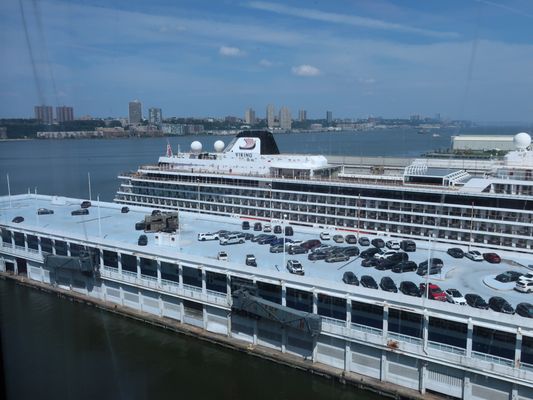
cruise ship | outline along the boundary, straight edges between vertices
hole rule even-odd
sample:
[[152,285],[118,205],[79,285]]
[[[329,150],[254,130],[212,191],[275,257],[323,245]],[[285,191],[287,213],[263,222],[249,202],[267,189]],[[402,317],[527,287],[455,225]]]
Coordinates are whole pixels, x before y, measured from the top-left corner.
[[285,221],[290,224],[350,231],[361,233],[399,237],[486,248],[533,253],[533,153],[530,149],[531,137],[526,133],[518,133],[514,138],[516,149],[501,159],[469,163],[464,160],[417,159],[403,169],[402,173],[388,173],[378,166],[372,166],[367,169],[332,164],[323,156],[311,155],[281,154],[271,132],[263,131],[242,131],[227,146],[221,141],[215,142],[213,152],[204,151],[200,142],[194,141],[189,152],[173,153],[169,144],[166,154],[160,157],[157,165],[141,166],[137,171],[120,175],[121,184],[115,198],[118,203],[188,211],[263,220]]

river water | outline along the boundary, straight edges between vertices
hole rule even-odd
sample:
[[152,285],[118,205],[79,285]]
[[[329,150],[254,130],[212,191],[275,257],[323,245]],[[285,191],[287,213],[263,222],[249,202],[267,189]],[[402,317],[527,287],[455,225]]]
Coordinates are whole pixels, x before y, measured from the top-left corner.
[[[378,397],[316,376],[255,358],[114,315],[52,295],[18,286],[11,282],[0,281],[0,332],[3,367],[8,399],[143,399],[147,398],[222,399],[373,399]],[[10,177],[11,193],[34,192],[88,198],[88,172],[91,176],[93,198],[98,194],[102,200],[112,200],[118,185],[116,177],[120,172],[134,170],[141,164],[153,164],[166,149],[167,138],[0,142],[0,195],[7,195],[7,173]],[[425,152],[450,146],[451,137],[457,131],[440,131],[440,137],[417,134],[416,130],[389,130],[385,131],[276,135],[281,152],[358,156],[417,156]],[[192,140],[199,139],[209,151],[216,140],[229,141],[229,137],[203,136],[199,138],[184,137],[168,139],[174,148],[188,148]],[[499,128],[488,132],[513,134],[519,130]],[[474,133],[488,133],[485,129]]]

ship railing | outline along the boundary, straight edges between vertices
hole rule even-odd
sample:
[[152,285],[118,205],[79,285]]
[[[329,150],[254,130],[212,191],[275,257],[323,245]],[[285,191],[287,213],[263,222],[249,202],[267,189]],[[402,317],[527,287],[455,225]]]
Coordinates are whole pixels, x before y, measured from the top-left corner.
[[415,337],[407,335],[389,331],[388,334],[388,338],[391,339],[398,341],[405,342],[416,345],[421,345],[422,343],[422,339],[420,338]]
[[472,358],[474,358],[488,362],[512,367],[514,365],[514,361],[510,359],[505,358],[489,354],[475,351],[472,351]]
[[380,336],[382,336],[382,331],[381,329],[368,326],[355,323],[351,323],[350,326],[352,330],[358,331],[375,335]]
[[428,346],[429,348],[444,352],[451,353],[463,356],[466,355],[466,349],[454,346],[441,343],[432,341],[428,341]]
[[346,321],[333,318],[320,315],[321,318],[323,323],[327,323],[344,328],[346,328]]
[[12,254],[14,254],[24,256],[29,256],[28,252],[32,255],[32,259],[35,259],[42,260],[42,256],[39,252],[38,250],[24,247],[24,246],[15,245],[11,243],[2,242],[2,248],[6,249],[6,251]]
[[522,362],[520,364],[521,369],[522,368],[533,372],[533,364]]

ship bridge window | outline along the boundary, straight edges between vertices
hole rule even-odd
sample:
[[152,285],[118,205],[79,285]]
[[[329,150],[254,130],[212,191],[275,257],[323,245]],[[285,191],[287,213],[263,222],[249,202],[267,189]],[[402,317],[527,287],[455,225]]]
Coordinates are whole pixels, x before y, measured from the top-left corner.
[[239,289],[244,288],[253,288],[254,286],[253,282],[251,279],[247,279],[233,276],[229,279],[231,279],[231,289],[232,293]]
[[134,256],[127,254],[122,254],[121,256],[121,260],[122,270],[137,273],[137,258]]
[[225,274],[217,273],[209,271],[206,271],[206,286],[207,290],[211,290],[216,291],[222,293],[227,293],[227,280]]
[[433,317],[429,317],[428,334],[428,340],[453,346],[465,349],[466,348],[467,330],[467,326],[466,324]]
[[178,265],[170,263],[165,262],[161,262],[161,277],[162,279],[171,281],[175,282],[179,282],[179,272]]
[[74,243],[70,243],[70,248],[71,256],[75,257],[80,255],[80,253],[84,251],[84,246]]
[[57,240],[55,240],[55,244],[56,254],[58,255],[67,256],[67,243],[63,241]]
[[48,238],[41,237],[41,251],[44,253],[50,253],[50,255],[53,251],[52,240]]
[[197,268],[183,267],[183,282],[184,284],[198,287],[202,287],[202,274],[201,270]]
[[522,338],[521,357],[521,361],[530,365],[533,366],[533,337],[523,336]]
[[422,315],[401,310],[393,309],[389,309],[388,327],[389,331],[418,338],[422,338],[423,327],[422,320]]
[[336,319],[346,321],[346,299],[334,297],[323,294],[318,294],[317,305],[318,310],[318,314],[324,316]]
[[14,241],[16,246],[19,246],[24,247],[25,245],[24,234],[19,232],[14,232]]
[[353,301],[352,302],[351,319],[353,323],[380,329],[383,329],[383,307],[375,305]]
[[514,359],[516,338],[514,334],[495,330],[495,329],[474,326],[472,345],[472,350],[477,352],[484,353],[508,359]]
[[281,286],[269,283],[257,281],[258,296],[266,300],[281,304],[282,300],[282,291]]
[[2,241],[5,243],[11,244],[11,238],[12,232],[6,229],[2,229]]
[[305,291],[297,289],[292,288],[288,287],[286,291],[286,304],[288,307],[307,312],[312,312],[313,306],[313,297],[312,293]]
[[155,260],[142,257],[140,259],[140,263],[141,275],[151,276],[152,277],[156,277],[157,275],[157,264],[156,260]]
[[29,235],[27,236],[28,246],[29,248],[34,250],[38,250],[38,240],[37,236],[33,235]]
[[104,265],[110,267],[114,268],[118,268],[118,262],[117,253],[106,250],[104,250],[103,253],[103,261]]

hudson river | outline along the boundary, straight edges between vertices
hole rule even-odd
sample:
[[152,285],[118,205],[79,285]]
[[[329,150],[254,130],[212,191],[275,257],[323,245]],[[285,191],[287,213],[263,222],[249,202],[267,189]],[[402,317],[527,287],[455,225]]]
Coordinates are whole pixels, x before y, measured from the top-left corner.
[[[161,398],[204,399],[373,399],[378,397],[310,374],[275,364],[107,313],[94,308],[0,280],[0,334],[4,377],[9,399],[144,399]],[[0,195],[7,195],[6,173],[10,175],[11,193],[34,192],[88,198],[88,172],[91,176],[93,198],[99,193],[101,199],[111,201],[118,186],[117,173],[133,170],[140,165],[154,163],[165,150],[167,138],[145,139],[83,140],[0,142]],[[389,130],[358,133],[293,134],[276,136],[281,152],[345,155],[350,156],[415,156],[434,149],[449,147],[453,131],[441,131],[439,137],[417,134],[416,130]],[[206,150],[211,151],[214,142],[220,139],[228,143],[230,137],[203,136],[168,139],[174,149],[188,149],[192,140],[200,140]],[[514,134],[520,130],[500,128],[496,131],[485,129],[475,133]]]

